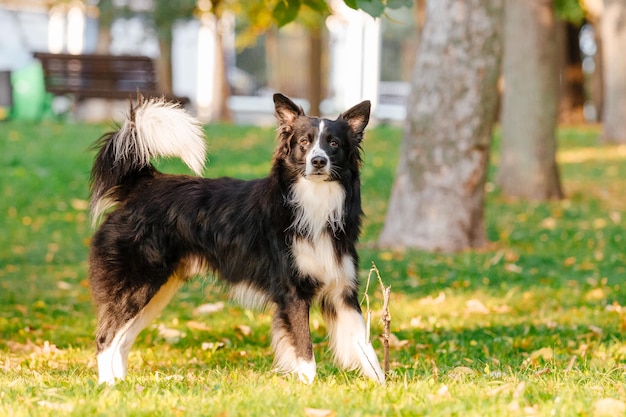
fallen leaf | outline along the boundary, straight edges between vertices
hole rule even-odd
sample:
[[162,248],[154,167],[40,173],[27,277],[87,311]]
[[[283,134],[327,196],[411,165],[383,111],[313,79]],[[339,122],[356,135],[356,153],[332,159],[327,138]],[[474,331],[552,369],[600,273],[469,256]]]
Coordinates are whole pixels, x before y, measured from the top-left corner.
[[40,406],[54,410],[66,412],[72,412],[73,408],[72,404],[65,404],[52,402],[44,400],[43,400],[36,403]]
[[391,261],[393,258],[393,254],[390,252],[382,252],[379,254],[379,258],[382,260],[387,261]]
[[544,361],[551,361],[554,357],[554,352],[552,348],[546,347],[534,351],[530,355],[525,361],[526,364],[536,364],[541,359]]
[[389,336],[389,347],[391,348],[400,349],[409,344],[409,340],[400,340],[395,334],[391,333]]
[[605,290],[602,288],[595,288],[586,293],[584,297],[586,301],[598,301],[602,300],[606,298]]
[[535,376],[539,377],[548,374],[549,374],[553,371],[549,368],[543,368],[535,372]]
[[458,366],[454,368],[448,373],[449,377],[456,380],[462,379],[473,375],[477,373],[474,369],[464,366]]
[[414,317],[410,319],[410,321],[409,325],[412,327],[421,327],[422,323],[422,317],[420,316],[416,317]]
[[193,330],[206,331],[211,331],[212,329],[203,323],[195,321],[188,321],[186,326]]
[[568,267],[573,266],[576,262],[576,257],[567,257],[564,262],[564,266]]
[[225,302],[219,302],[215,303],[209,303],[203,304],[199,306],[193,310],[193,313],[197,315],[200,314],[210,314],[218,312],[224,309],[225,304],[223,303]]
[[57,283],[57,287],[62,290],[70,290],[72,289],[72,285],[70,283],[63,281],[58,281]]
[[626,404],[619,400],[612,398],[604,398],[595,402],[594,407],[594,417],[604,417],[623,416],[626,411]]
[[598,219],[594,219],[593,224],[594,229],[601,229],[605,228],[607,224],[606,220],[601,218],[596,218]]
[[500,306],[496,306],[492,307],[492,311],[496,313],[503,314],[508,313],[512,310],[511,309],[508,305],[498,305]]
[[447,385],[442,385],[437,391],[437,395],[441,397],[451,397],[451,395],[450,393]]
[[210,350],[214,351],[221,348],[225,346],[225,343],[221,342],[203,342],[201,346],[202,351]]
[[504,267],[504,268],[507,272],[516,273],[520,273],[522,272],[522,268],[519,266],[515,264],[511,263],[506,263]]
[[251,333],[251,327],[246,325],[238,325],[237,328],[244,336],[249,336]]
[[512,387],[513,387],[511,383],[505,383],[505,384],[495,387],[485,392],[488,397],[491,397],[512,389]]
[[84,211],[88,209],[89,207],[89,202],[85,200],[81,199],[72,199],[70,202],[71,207],[76,210],[79,211]]
[[594,335],[599,337],[602,336],[603,332],[602,328],[599,327],[594,325],[589,325],[588,328]]
[[304,413],[306,417],[332,417],[336,416],[336,412],[333,410],[327,409],[305,408]]
[[542,227],[549,230],[554,230],[556,227],[557,223],[556,219],[555,219],[551,217],[547,217],[549,218],[545,218],[541,223],[541,227]]
[[443,291],[439,292],[439,293],[436,298],[431,297],[433,296],[428,296],[423,298],[419,300],[419,304],[434,305],[443,303],[446,299],[445,293]]
[[177,343],[180,339],[186,337],[185,333],[182,332],[176,329],[167,328],[165,325],[161,324],[157,327],[159,336],[163,338],[168,343],[172,344]]
[[50,354],[62,352],[62,350],[58,349],[54,344],[50,344],[49,341],[44,341],[43,345],[36,345],[29,340],[24,344],[12,341],[6,341],[7,345],[11,351],[16,352],[22,352],[29,353],[33,356],[40,355],[50,355]]
[[471,299],[466,302],[466,312],[470,314],[486,314],[490,313],[490,310],[480,301],[475,299]]

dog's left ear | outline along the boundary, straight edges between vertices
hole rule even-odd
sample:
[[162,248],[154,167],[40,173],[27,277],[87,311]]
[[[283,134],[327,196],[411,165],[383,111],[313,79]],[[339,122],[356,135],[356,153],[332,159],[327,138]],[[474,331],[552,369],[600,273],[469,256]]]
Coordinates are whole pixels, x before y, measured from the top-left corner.
[[347,122],[359,142],[362,140],[364,130],[369,121],[371,105],[370,101],[366,100],[358,104],[341,114],[339,118]]
[[280,93],[273,94],[273,99],[275,106],[275,114],[279,124],[279,126],[287,125],[289,126],[293,124],[297,117],[304,115],[303,109],[288,98]]

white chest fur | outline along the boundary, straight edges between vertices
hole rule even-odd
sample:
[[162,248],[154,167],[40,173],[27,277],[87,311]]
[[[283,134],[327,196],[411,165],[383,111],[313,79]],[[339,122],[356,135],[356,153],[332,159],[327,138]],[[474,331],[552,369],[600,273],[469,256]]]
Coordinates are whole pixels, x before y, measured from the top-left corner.
[[356,271],[354,266],[352,257],[349,255],[343,255],[339,260],[336,255],[331,239],[327,233],[325,233],[313,243],[304,239],[296,239],[292,245],[292,249],[296,266],[303,275],[308,275],[315,278],[320,282],[330,287],[343,287],[347,284],[350,285],[356,282]]
[[345,191],[339,183],[332,181],[318,181],[301,178],[292,186],[290,197],[290,202],[295,209],[296,215],[293,226],[297,231],[314,241],[320,237],[321,233],[326,231],[328,225],[330,225],[333,233],[343,229],[343,216],[345,195]]
[[344,255],[338,258],[335,252],[331,236],[328,229],[329,224],[331,234],[343,230],[343,217],[345,194],[343,187],[338,183],[330,181],[314,181],[301,178],[293,185],[290,200],[296,211],[293,227],[307,238],[296,238],[292,245],[292,249],[296,265],[303,275],[309,275],[328,285],[340,284],[355,281],[356,273],[351,255]]

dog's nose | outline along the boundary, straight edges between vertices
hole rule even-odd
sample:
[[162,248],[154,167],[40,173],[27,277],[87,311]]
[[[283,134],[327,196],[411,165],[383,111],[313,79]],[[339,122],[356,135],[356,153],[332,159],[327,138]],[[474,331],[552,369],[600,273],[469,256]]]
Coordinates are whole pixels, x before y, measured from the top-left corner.
[[323,168],[327,165],[328,161],[326,157],[322,156],[316,156],[311,159],[311,162],[314,167],[314,168],[319,169]]

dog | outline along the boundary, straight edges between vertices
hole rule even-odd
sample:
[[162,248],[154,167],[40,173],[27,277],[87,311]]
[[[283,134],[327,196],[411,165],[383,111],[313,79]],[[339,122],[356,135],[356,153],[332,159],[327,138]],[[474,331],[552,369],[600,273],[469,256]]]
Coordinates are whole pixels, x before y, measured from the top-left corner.
[[[197,275],[214,274],[227,284],[233,298],[247,307],[274,306],[270,343],[274,352],[274,369],[281,373],[292,374],[305,383],[312,383],[317,374],[309,324],[309,310],[318,301],[327,328],[330,348],[337,366],[349,370],[357,369],[365,376],[384,385],[385,377],[368,337],[358,299],[358,255],[355,247],[360,231],[362,216],[360,189],[361,144],[370,114],[370,101],[364,101],[341,114],[334,120],[306,116],[303,109],[281,93],[273,96],[277,121],[277,142],[269,175],[263,179],[203,178],[206,146],[200,123],[179,106],[161,99],[145,99],[139,93],[126,118],[116,131],[102,136],[94,145],[97,152],[91,174],[91,213],[93,218],[102,220],[92,239],[89,257],[89,282],[97,317],[96,343],[99,382],[110,384],[126,377],[128,354],[137,336],[165,307],[182,284]],[[171,175],[159,172],[150,162],[157,157],[178,157],[199,176]]]

